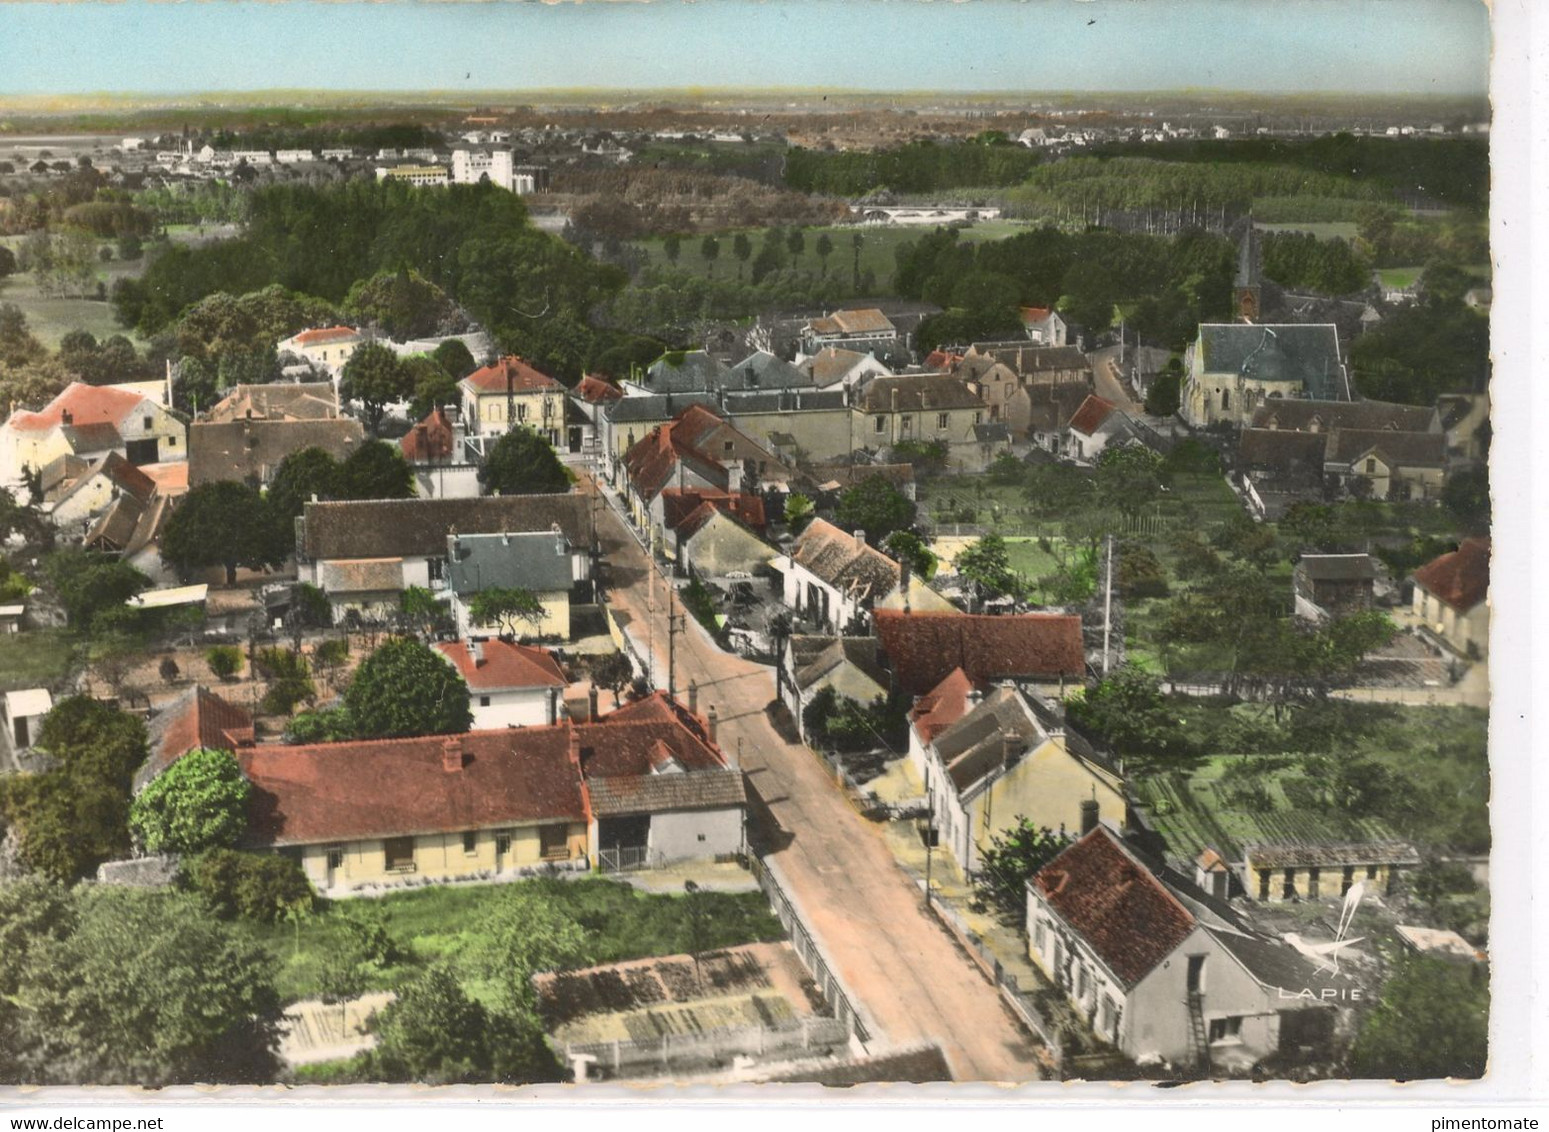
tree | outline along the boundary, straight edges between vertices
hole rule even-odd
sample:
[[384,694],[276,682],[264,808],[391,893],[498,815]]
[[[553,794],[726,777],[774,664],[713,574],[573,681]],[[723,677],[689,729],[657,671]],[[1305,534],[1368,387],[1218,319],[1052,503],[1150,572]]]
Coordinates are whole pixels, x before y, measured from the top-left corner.
[[89,632],[97,620],[108,612],[123,609],[126,601],[151,585],[150,579],[123,561],[76,548],[68,548],[53,552],[45,562],[44,573],[63,606],[72,628]]
[[535,1014],[536,999],[531,977],[539,972],[573,966],[590,959],[586,933],[579,923],[549,900],[540,885],[504,885],[493,895],[474,935],[475,942],[470,958],[476,971],[494,983],[508,1012],[518,1016]]
[[612,692],[615,707],[620,706],[620,694],[633,678],[633,666],[627,656],[621,652],[613,652],[593,660],[590,667],[590,677],[594,685]]
[[58,702],[43,723],[34,742],[56,760],[53,769],[30,775],[17,775],[0,780],[0,812],[19,835],[21,860],[30,870],[59,883],[69,883],[94,873],[99,864],[129,852],[128,812],[131,778],[148,753],[145,724],[133,716],[86,696],[75,696]]
[[106,888],[82,891],[70,898],[77,918],[73,929],[43,954],[33,948],[18,981],[24,1078],[39,1084],[137,1085],[154,1088],[174,1084],[271,1082],[278,1071],[277,1051],[282,1008],[274,986],[274,961],[263,947],[236,938],[191,896],[138,889]]
[[294,535],[277,523],[262,497],[251,487],[231,481],[212,481],[192,488],[168,520],[161,541],[161,559],[184,577],[213,566],[224,567],[227,585],[235,584],[238,566],[253,569],[279,568],[294,550]]
[[752,243],[746,233],[739,232],[734,236],[732,249],[734,257],[738,262],[738,281],[742,281],[744,268],[753,253]]
[[491,1047],[491,1019],[484,1007],[467,996],[447,966],[438,963],[401,990],[396,1000],[381,1013],[376,1029],[378,1043],[373,1056],[383,1079],[429,1085],[488,1082],[493,1079],[494,1068]]
[[409,410],[410,419],[421,420],[438,408],[456,404],[459,398],[458,381],[429,355],[415,355],[404,359],[403,364],[413,395]]
[[498,625],[502,636],[521,637],[521,627],[526,626],[529,632],[536,629],[544,618],[546,611],[541,601],[531,590],[517,587],[510,588],[493,587],[476,592],[469,602],[469,618],[476,625]]
[[414,495],[413,471],[396,446],[380,440],[369,440],[358,448],[340,465],[338,481],[340,492],[345,498],[359,500],[386,499],[407,499]]
[[439,367],[455,381],[460,381],[479,368],[479,364],[463,341],[457,338],[448,338],[438,344],[430,357]]
[[834,515],[839,524],[852,531],[863,531],[880,544],[895,532],[907,529],[915,518],[915,504],[882,475],[871,475],[849,488],[840,497]]
[[821,277],[826,278],[826,267],[827,261],[834,249],[833,241],[827,232],[821,232],[817,238],[815,245],[815,250],[820,260],[821,266]]
[[181,675],[181,671],[174,657],[169,655],[163,657],[160,662],[158,671],[163,682],[167,684],[175,683]]
[[1026,882],[1069,844],[1070,837],[1062,832],[1058,834],[1047,827],[1037,827],[1025,818],[1019,818],[1015,826],[1003,834],[994,835],[990,846],[983,851],[981,871],[974,882],[976,894],[994,907],[1003,918],[1025,917],[1027,903]]
[[8,247],[0,246],[0,279],[3,279],[15,273],[18,269],[18,264],[16,256]]
[[1442,503],[1450,511],[1464,531],[1473,534],[1487,534],[1490,528],[1491,504],[1488,468],[1481,466],[1461,470],[1453,475],[1443,488]]
[[315,496],[319,501],[339,498],[341,494],[340,466],[330,453],[321,447],[312,446],[289,453],[281,461],[267,490],[266,499],[277,521],[290,520],[303,514],[305,504]]
[[561,493],[570,491],[571,483],[565,469],[546,440],[530,428],[516,427],[501,436],[489,451],[478,473],[481,490],[487,494],[511,495]]
[[397,271],[379,273],[354,285],[342,304],[345,313],[360,321],[374,324],[390,338],[399,341],[432,336],[463,328],[464,322],[446,292],[415,271],[400,267]]
[[1022,580],[1010,566],[1009,555],[1003,539],[999,535],[990,534],[965,547],[956,557],[954,565],[958,574],[977,588],[983,597],[1016,596],[1022,592]]
[[1099,502],[1127,517],[1137,516],[1160,495],[1162,483],[1162,457],[1151,449],[1138,445],[1110,446],[1103,449],[1096,463],[1095,488]]
[[400,594],[399,613],[406,632],[426,638],[443,622],[447,620],[446,606],[436,600],[435,595],[425,587],[409,586]]
[[787,236],[785,243],[786,250],[791,254],[794,266],[799,267],[800,258],[805,249],[805,237],[803,231],[799,228],[793,228]]
[[938,560],[925,541],[911,531],[904,530],[895,532],[887,537],[883,545],[885,550],[899,562],[909,564],[914,576],[925,582],[934,576],[938,566]]
[[670,233],[665,238],[663,242],[664,253],[670,265],[675,267],[680,256],[682,239],[678,233]]
[[374,436],[377,432],[388,404],[411,397],[414,393],[409,375],[394,352],[387,347],[375,342],[369,342],[357,348],[346,363],[341,374],[340,395],[346,400],[356,400],[362,404],[366,426]]
[[243,656],[241,649],[234,645],[212,646],[206,653],[206,661],[213,675],[223,681],[229,680],[242,670]]
[[393,638],[384,643],[361,663],[345,695],[345,704],[361,738],[381,738],[460,733],[470,730],[472,720],[466,682],[445,659],[422,642],[407,638]]
[[807,496],[798,492],[793,492],[785,499],[784,517],[787,524],[794,533],[799,533],[814,516],[815,508],[812,500]]
[[1402,1081],[1444,1077],[1479,1078],[1485,1073],[1488,1049],[1489,991],[1488,970],[1481,964],[1463,964],[1417,955],[1404,960],[1384,985],[1377,1006],[1364,1017],[1351,1054],[1353,1076]]
[[1181,361],[1176,357],[1172,357],[1162,372],[1155,378],[1146,394],[1144,409],[1147,414],[1154,416],[1168,417],[1176,413],[1181,406],[1182,366]]
[[706,265],[706,271],[707,277],[713,277],[715,263],[719,256],[720,250],[720,241],[712,235],[706,235],[700,243],[700,255]]
[[130,828],[136,840],[152,853],[196,854],[212,848],[228,848],[236,844],[247,829],[247,808],[251,787],[235,757],[228,751],[200,747],[185,754],[144,787],[130,806]]
[[1194,751],[1192,742],[1175,712],[1169,710],[1156,675],[1127,663],[1068,703],[1071,720],[1108,744],[1118,755],[1173,763],[1191,757]]
[[180,867],[180,882],[204,898],[214,914],[221,919],[241,918],[263,923],[274,923],[298,907],[310,910],[316,899],[316,895],[300,864],[291,858],[269,853],[247,853],[227,848],[215,848],[203,852]]

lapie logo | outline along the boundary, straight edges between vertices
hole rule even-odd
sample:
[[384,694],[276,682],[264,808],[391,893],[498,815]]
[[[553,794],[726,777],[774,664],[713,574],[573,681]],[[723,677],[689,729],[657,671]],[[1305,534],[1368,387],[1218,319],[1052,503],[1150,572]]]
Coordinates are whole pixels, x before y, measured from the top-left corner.
[[[1298,952],[1310,959],[1318,961],[1317,974],[1340,975],[1340,957],[1346,949],[1364,941],[1365,937],[1349,937],[1351,922],[1364,896],[1365,881],[1356,881],[1345,895],[1334,940],[1323,943],[1304,942],[1298,933],[1286,933],[1284,937]],[[1362,998],[1359,988],[1325,987],[1315,991],[1308,987],[1294,992],[1282,987],[1279,991],[1282,998],[1352,1001]]]

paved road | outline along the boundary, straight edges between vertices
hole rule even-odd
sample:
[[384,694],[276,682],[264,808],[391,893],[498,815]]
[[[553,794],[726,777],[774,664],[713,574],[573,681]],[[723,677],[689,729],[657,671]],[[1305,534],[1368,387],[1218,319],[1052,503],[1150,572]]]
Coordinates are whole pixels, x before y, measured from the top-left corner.
[[1093,352],[1091,356],[1096,394],[1115,404],[1120,408],[1136,414],[1143,412],[1143,405],[1132,400],[1126,388],[1121,381],[1116,367],[1120,349],[1117,345]]
[[[729,752],[741,751],[742,766],[785,835],[773,855],[847,989],[859,999],[890,1045],[904,1046],[932,1040],[941,1046],[958,1080],[1016,1082],[1041,1076],[1032,1044],[991,986],[946,931],[922,909],[919,892],[897,867],[879,829],[858,816],[835,786],[821,761],[805,747],[782,740],[764,711],[775,695],[771,670],[720,651],[690,618],[676,639],[676,683],[681,697],[691,678],[699,684],[699,710],[718,707],[720,746]],[[609,571],[610,601],[642,646],[647,638],[648,586],[654,586],[654,646],[659,684],[666,684],[666,616],[664,586],[626,525],[610,508],[599,509],[598,536]]]

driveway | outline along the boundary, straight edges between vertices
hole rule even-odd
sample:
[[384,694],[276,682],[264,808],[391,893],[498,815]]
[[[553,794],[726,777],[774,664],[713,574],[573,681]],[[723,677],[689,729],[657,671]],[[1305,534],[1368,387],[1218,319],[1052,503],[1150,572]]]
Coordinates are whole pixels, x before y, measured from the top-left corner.
[[[823,764],[807,747],[781,739],[764,711],[775,697],[772,670],[720,651],[690,616],[675,647],[676,685],[681,697],[691,679],[698,683],[700,711],[717,706],[720,747],[738,758],[781,833],[770,856],[778,865],[847,990],[859,999],[891,1047],[939,1043],[957,1080],[1015,1082],[1036,1079],[1040,1074],[1032,1041],[1015,1021],[999,996],[943,927],[923,910],[920,892],[895,864],[880,828],[861,818],[834,785]],[[660,686],[665,686],[667,626],[665,586],[625,523],[610,507],[598,509],[598,534],[611,574],[610,602],[642,648],[650,639]],[[673,614],[683,615],[681,604],[673,602]]]

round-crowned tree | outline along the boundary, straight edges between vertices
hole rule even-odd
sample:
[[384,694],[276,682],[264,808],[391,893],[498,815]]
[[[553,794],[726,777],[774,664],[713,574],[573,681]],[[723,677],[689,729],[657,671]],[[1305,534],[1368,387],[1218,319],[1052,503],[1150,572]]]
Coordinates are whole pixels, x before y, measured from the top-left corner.
[[252,789],[233,754],[224,750],[199,748],[187,753],[149,783],[131,803],[129,825],[136,839],[152,852],[194,853],[235,845],[247,826],[247,802]]
[[467,732],[472,722],[467,685],[454,668],[426,644],[411,638],[393,638],[376,649],[359,667],[345,695],[345,703],[360,738],[404,737]]
[[562,493],[570,490],[570,479],[552,448],[544,438],[530,428],[518,427],[506,433],[492,447],[478,473],[479,482],[484,492],[504,495]]

